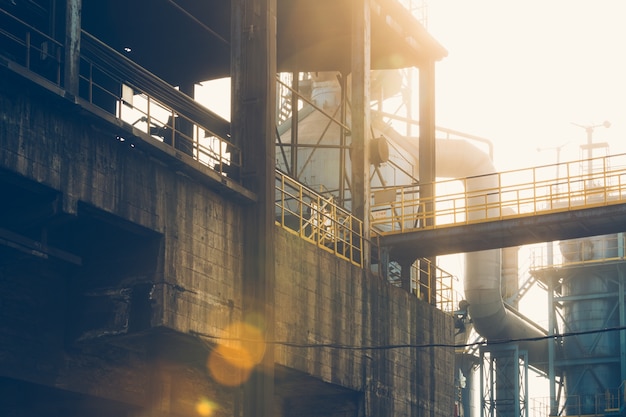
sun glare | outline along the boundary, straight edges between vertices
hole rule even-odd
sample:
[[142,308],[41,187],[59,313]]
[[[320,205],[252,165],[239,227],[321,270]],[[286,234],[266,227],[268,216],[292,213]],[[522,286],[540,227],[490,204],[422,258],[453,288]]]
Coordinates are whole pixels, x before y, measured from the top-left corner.
[[224,332],[217,346],[210,354],[207,363],[208,368],[213,378],[222,385],[229,386],[236,386],[245,382],[249,377],[254,367],[261,362],[265,354],[266,346],[262,331],[257,327],[248,323],[241,322],[237,322],[228,327]]
[[216,403],[206,398],[201,398],[196,404],[196,411],[199,416],[204,417],[208,417],[213,415],[214,411],[219,408]]

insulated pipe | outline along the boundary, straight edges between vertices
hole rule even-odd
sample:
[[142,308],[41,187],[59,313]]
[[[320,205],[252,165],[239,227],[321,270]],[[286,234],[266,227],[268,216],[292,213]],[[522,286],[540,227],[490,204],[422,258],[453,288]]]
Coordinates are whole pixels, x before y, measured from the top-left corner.
[[[466,268],[464,284],[466,300],[469,304],[469,314],[478,333],[489,341],[517,339],[541,338],[546,336],[545,332],[534,326],[528,321],[506,309],[503,302],[501,290],[502,271],[501,250],[487,250],[466,253]],[[466,140],[456,139],[436,139],[436,176],[442,178],[468,178],[466,192],[470,193],[474,190],[499,187],[498,178],[494,164],[490,156]],[[419,138],[401,135],[372,112],[372,126],[375,138],[381,134],[399,145],[415,158],[416,165],[419,161]],[[535,367],[547,371],[548,341],[544,339],[536,342],[524,341],[519,343],[520,349],[527,350],[530,364]],[[333,87],[320,96],[329,101],[329,94],[338,94],[338,89]],[[311,127],[307,128],[302,126],[300,133],[314,131]],[[334,100],[325,102],[334,108],[338,103]],[[492,202],[498,202],[499,196],[494,194]]]
[[[530,365],[547,371],[547,340],[542,338],[547,334],[519,316],[506,309],[502,298],[501,285],[502,270],[501,249],[471,252],[466,254],[464,287],[466,300],[469,304],[469,313],[476,331],[488,341],[502,341],[514,339],[541,339],[537,341],[519,341],[520,349],[527,350]],[[494,188],[499,187],[497,175],[489,175],[497,172],[489,155],[465,140],[453,139],[438,139],[436,143],[436,177],[447,178],[471,178],[467,183],[466,193],[481,189]],[[419,155],[418,138],[403,137],[390,126],[377,120],[374,128],[399,145],[412,155]],[[494,195],[496,203],[499,197]]]

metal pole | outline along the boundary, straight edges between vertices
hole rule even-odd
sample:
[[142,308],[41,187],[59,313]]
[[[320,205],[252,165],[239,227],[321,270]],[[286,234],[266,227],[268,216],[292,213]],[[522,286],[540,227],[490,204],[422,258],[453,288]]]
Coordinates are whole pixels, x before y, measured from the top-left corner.
[[77,96],[79,91],[80,46],[81,30],[81,18],[82,0],[67,0],[66,7],[65,53],[64,82],[65,91],[74,96]]
[[[619,321],[619,325],[622,329],[626,324],[626,310],[624,297],[626,289],[624,275],[624,270],[623,265],[617,265],[618,283],[618,301]],[[620,348],[619,352],[620,358],[620,371],[621,381],[626,381],[626,331],[621,330],[619,334]],[[624,238],[624,233],[618,233],[618,242],[622,242]],[[621,256],[623,256],[623,248],[622,243],[619,243],[620,249],[619,251]],[[622,393],[618,394],[622,396]]]
[[299,97],[299,72],[295,70],[292,74],[292,79],[291,104],[292,113],[291,124],[291,163],[290,172],[291,176],[297,180],[299,180],[298,176],[298,147],[297,149],[298,141],[299,115],[298,103]]
[[343,206],[346,200],[345,183],[346,185],[346,152],[345,148],[346,144],[346,136],[348,132],[346,130],[343,126],[346,124],[347,116],[347,74],[341,71],[339,79],[341,92],[341,97],[340,104],[341,108],[340,113],[340,119],[341,125],[339,126],[340,132],[339,162],[338,195],[339,204]]
[[[556,397],[556,378],[554,362],[556,358],[555,351],[555,343],[553,337],[548,344],[548,371],[549,385],[550,407],[550,415],[555,416],[557,412],[558,400]],[[549,278],[547,295],[548,299],[548,328],[549,336],[554,336],[556,332],[556,320],[554,308],[555,308],[554,297],[555,286],[554,283],[557,278],[551,275]],[[553,242],[549,244],[552,246]]]

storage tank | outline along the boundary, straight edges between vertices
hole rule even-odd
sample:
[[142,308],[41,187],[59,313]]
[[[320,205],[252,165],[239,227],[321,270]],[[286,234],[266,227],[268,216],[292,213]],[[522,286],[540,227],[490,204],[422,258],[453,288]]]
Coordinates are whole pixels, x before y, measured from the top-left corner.
[[566,411],[567,415],[603,413],[612,406],[606,403],[608,393],[614,392],[620,384],[620,348],[619,333],[614,331],[599,332],[598,329],[607,329],[619,326],[619,314],[618,301],[619,287],[616,266],[609,261],[617,259],[620,239],[618,234],[570,240],[559,243],[564,262],[561,289],[561,296],[556,298],[562,305],[564,334],[570,334],[563,339],[563,371],[565,379],[566,401]]

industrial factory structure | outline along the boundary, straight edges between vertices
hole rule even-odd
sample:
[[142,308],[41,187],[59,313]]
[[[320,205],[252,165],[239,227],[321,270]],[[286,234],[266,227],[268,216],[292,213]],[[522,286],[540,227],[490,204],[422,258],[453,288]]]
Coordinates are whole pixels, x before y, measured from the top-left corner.
[[[626,310],[624,306],[624,237],[626,224],[626,156],[592,154],[591,137],[586,160],[555,165],[501,173],[494,168],[490,141],[435,125],[435,65],[448,54],[406,6],[395,0],[131,0],[0,0],[0,409],[2,416],[260,416],[346,417],[431,416],[623,415],[626,372]],[[545,289],[549,328],[541,328],[515,309],[533,285]],[[229,79],[231,97],[212,97],[230,108],[228,119],[202,100],[215,81]],[[528,397],[528,372],[537,372],[548,380],[547,400],[534,407]],[[519,273],[519,246],[555,241],[541,246],[532,269]],[[437,264],[438,256],[465,253],[463,277],[455,277]]]

